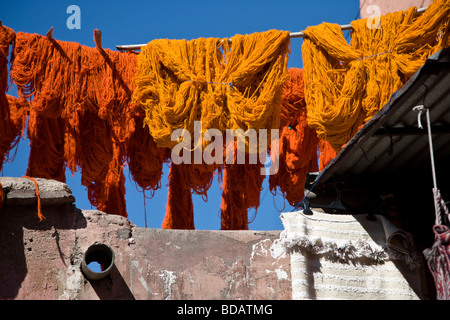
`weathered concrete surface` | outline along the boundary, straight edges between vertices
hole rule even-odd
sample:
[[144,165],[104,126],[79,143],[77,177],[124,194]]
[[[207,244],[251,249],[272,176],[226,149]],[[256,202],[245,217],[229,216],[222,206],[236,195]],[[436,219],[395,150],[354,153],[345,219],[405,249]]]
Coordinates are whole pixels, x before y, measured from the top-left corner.
[[[291,299],[291,279],[289,258],[278,244],[279,231],[205,231],[169,230],[138,228],[126,218],[110,215],[94,210],[78,210],[70,201],[71,191],[66,185],[50,181],[38,180],[41,195],[50,199],[54,197],[67,200],[43,202],[42,211],[46,219],[40,223],[37,216],[36,199],[29,190],[34,191],[34,183],[28,184],[20,180],[1,178],[0,182],[4,186],[7,201],[0,210],[0,298],[7,299]],[[83,276],[80,266],[85,250],[96,241],[110,245],[115,253],[115,263],[111,274],[103,280],[89,281]],[[24,199],[25,205],[21,205],[19,199]]]
[[[27,178],[22,178],[0,177],[0,182],[4,190],[6,196],[5,199],[6,203],[10,206],[20,206],[31,205],[37,203],[36,189],[33,181]],[[64,183],[53,180],[42,179],[40,178],[35,178],[36,181],[39,187],[39,193],[42,205],[62,205],[68,203],[74,203],[75,199],[70,188]]]

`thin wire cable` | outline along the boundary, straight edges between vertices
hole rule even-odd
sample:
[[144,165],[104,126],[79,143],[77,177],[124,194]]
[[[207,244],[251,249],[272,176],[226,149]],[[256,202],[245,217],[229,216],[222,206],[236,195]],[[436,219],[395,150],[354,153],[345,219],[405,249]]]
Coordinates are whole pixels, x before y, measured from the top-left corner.
[[[127,50],[131,51],[136,50],[140,50],[140,48],[145,46],[148,44],[135,44],[133,45],[116,45],[116,49],[119,50]],[[300,38],[304,37],[304,33],[301,31],[299,32],[291,32],[290,34],[290,38]],[[344,30],[351,30],[352,28],[351,24],[347,24],[345,25],[341,25],[341,29]],[[425,8],[420,8],[417,10],[417,14],[420,14],[424,12],[427,8],[428,7],[423,7]]]

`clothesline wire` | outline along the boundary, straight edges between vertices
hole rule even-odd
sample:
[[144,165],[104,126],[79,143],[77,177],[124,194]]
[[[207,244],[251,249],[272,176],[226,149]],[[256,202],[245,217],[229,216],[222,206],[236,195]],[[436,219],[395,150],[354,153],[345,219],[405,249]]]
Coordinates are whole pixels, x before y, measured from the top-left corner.
[[368,56],[357,59],[355,60],[358,61],[374,57],[384,54],[391,53],[394,51],[392,50],[388,51],[383,52]]
[[[142,46],[143,47],[147,45],[148,44],[134,44],[130,45],[116,45],[116,48],[121,51],[134,50],[140,50]],[[302,38],[305,36],[304,32],[300,31],[298,32],[291,32],[290,34],[290,38]],[[340,25],[342,31],[346,30],[350,30],[352,29],[352,25],[350,24]],[[425,7],[417,9],[417,13],[420,14],[424,12],[427,8],[428,7]]]

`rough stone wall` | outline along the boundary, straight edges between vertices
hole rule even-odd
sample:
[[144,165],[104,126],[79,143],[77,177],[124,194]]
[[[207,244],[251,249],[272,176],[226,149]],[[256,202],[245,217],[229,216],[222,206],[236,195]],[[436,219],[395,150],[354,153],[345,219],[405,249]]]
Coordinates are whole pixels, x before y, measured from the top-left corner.
[[[5,194],[5,200],[0,210],[0,299],[7,299],[292,299],[289,258],[278,244],[279,231],[201,231],[150,229],[137,227],[126,218],[110,215],[94,210],[80,210],[73,205],[74,199],[71,191],[66,184],[50,180],[38,179],[43,214],[46,218],[42,223],[38,220],[34,182],[23,178],[0,178]],[[97,242],[108,244],[115,252],[115,262],[110,274],[102,280],[92,281],[85,278],[80,267],[83,256],[88,247]]]

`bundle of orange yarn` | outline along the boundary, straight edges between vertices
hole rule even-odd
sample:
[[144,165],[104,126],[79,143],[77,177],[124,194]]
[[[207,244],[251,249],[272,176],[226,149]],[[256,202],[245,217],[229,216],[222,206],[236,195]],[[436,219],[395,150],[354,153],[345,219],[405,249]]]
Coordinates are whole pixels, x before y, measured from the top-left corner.
[[[82,184],[87,187],[89,200],[99,209],[108,213],[126,216],[124,177],[123,170],[128,144],[136,130],[135,113],[131,105],[131,95],[136,62],[136,54],[114,52],[100,47],[92,48],[69,42],[57,41],[49,37],[19,32],[16,36],[13,64],[11,70],[11,78],[17,85],[20,98],[31,98],[29,115],[28,132],[31,147],[27,175],[65,181],[65,167],[74,172],[81,167]],[[152,147],[151,152],[157,153],[157,149]]]
[[9,151],[16,145],[21,134],[26,116],[27,108],[28,107],[26,101],[17,99],[6,94],[8,90],[8,65],[9,49],[15,39],[15,34],[13,30],[4,26],[0,26],[0,171],[4,162],[8,160]]
[[[0,169],[23,132],[28,115],[28,134],[31,149],[26,175],[64,181],[67,167],[73,173],[80,168],[82,184],[87,187],[89,201],[99,209],[108,213],[126,216],[124,166],[128,165],[130,173],[140,188],[153,192],[159,188],[163,165],[171,160],[171,150],[179,141],[172,140],[172,133],[179,128],[194,133],[194,122],[202,122],[201,136],[209,129],[216,129],[224,136],[227,129],[241,130],[279,129],[279,171],[268,180],[272,193],[279,189],[291,205],[303,198],[306,172],[322,170],[365,123],[372,117],[424,62],[427,57],[450,44],[450,1],[435,0],[420,17],[415,8],[381,16],[381,29],[367,27],[367,19],[352,22],[351,45],[347,43],[338,25],[326,23],[306,29],[302,50],[304,70],[292,68],[287,72],[290,39],[289,32],[273,30],[247,35],[236,35],[230,39],[154,40],[143,48],[140,54],[115,52],[101,47],[99,32],[94,30],[95,49],[75,43],[54,40],[51,36],[19,33],[0,25]],[[171,164],[169,176],[169,192],[163,228],[195,229],[192,193],[202,195],[205,200],[214,177],[218,172],[222,186],[221,229],[248,229],[248,209],[258,208],[264,175],[261,159],[252,165],[249,161],[251,149],[246,140],[245,164],[236,164],[237,142],[227,145],[223,142],[223,163],[227,157],[227,150],[234,150],[235,163]],[[9,48],[12,44],[14,48],[10,79],[17,85],[19,98],[7,96]],[[204,150],[213,142],[205,140],[198,146],[192,139],[189,151]]]
[[288,202],[292,205],[301,201],[304,195],[304,190],[305,178],[307,173],[317,171],[318,140],[315,131],[307,126],[306,111],[307,107],[305,102],[304,91],[303,69],[291,68],[289,70],[290,79],[286,84],[283,91],[281,106],[280,137],[279,140],[279,169],[277,173],[269,177],[269,185],[272,192],[279,188],[281,192]]

